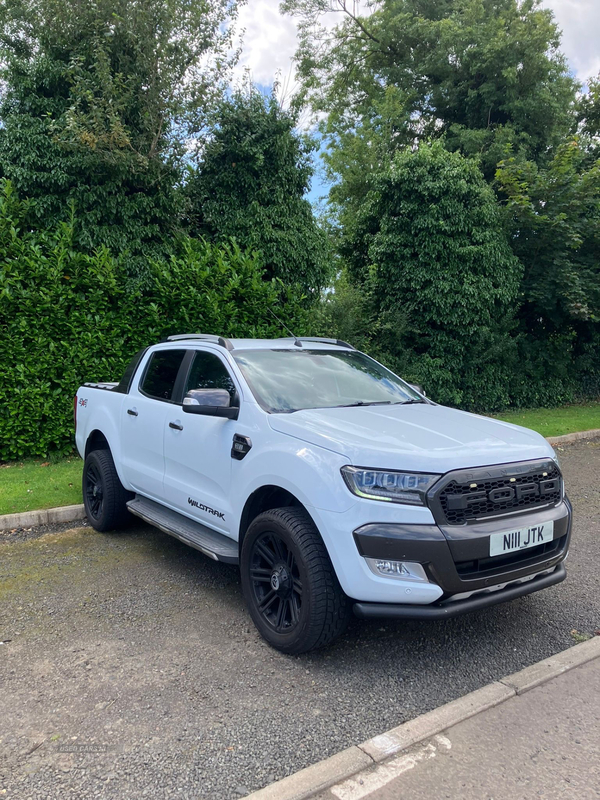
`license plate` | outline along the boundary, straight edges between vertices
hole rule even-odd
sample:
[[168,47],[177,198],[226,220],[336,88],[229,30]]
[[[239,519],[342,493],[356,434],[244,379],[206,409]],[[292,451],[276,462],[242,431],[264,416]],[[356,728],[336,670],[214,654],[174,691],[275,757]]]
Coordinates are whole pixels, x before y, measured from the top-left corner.
[[553,540],[553,521],[551,521],[537,526],[520,528],[502,533],[494,534],[490,536],[490,556],[495,556],[515,551],[527,549]]

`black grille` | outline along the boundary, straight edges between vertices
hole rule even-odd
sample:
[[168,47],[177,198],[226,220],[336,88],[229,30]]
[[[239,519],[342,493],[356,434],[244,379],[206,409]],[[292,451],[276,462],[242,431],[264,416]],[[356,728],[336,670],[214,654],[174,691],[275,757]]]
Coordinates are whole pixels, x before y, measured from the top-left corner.
[[538,470],[524,474],[504,475],[491,479],[464,482],[450,481],[443,487],[438,496],[440,506],[448,525],[462,525],[471,520],[557,503],[561,498],[561,474],[553,462]]
[[518,567],[529,561],[532,566],[537,562],[546,560],[563,549],[566,543],[566,535],[558,539],[552,540],[536,547],[518,551],[501,556],[488,557],[474,560],[456,563],[457,572],[463,578],[485,577],[489,575],[500,574],[513,567]]

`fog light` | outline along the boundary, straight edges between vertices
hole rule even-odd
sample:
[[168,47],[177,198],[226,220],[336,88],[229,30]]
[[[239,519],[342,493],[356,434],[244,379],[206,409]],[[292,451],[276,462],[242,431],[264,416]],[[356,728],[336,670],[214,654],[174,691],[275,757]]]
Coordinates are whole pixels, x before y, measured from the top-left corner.
[[370,558],[364,558],[369,567],[376,575],[413,581],[428,582],[427,576],[422,565],[416,562],[408,562]]

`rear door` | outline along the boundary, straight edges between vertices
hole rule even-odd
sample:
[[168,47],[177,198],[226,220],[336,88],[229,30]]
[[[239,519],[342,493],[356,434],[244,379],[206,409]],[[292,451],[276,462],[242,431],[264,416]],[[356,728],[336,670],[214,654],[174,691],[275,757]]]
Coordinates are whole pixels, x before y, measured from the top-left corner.
[[[190,517],[226,534],[232,535],[230,489],[232,465],[231,451],[237,422],[229,419],[184,413],[180,407],[170,407],[165,429],[165,502]],[[219,388],[228,390],[233,405],[239,403],[239,388],[227,364],[216,352],[192,351],[192,362],[183,387],[182,396],[192,389],[207,388]]]
[[183,380],[182,364],[186,353],[185,348],[157,350],[151,353],[141,371],[139,381],[137,375],[121,409],[122,466],[125,478],[138,493],[163,502],[164,488],[164,447],[165,429],[168,424],[167,417],[174,416],[175,399],[180,399],[180,385]]

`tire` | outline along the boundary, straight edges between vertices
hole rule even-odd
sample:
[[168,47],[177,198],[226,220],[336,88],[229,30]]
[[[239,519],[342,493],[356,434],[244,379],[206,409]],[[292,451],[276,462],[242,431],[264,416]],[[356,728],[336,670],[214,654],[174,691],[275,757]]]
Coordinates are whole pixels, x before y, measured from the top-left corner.
[[242,588],[250,614],[261,635],[272,647],[286,654],[297,654],[327,646],[345,631],[350,614],[350,604],[339,583],[324,544],[314,523],[303,509],[291,507],[267,511],[256,517],[250,525],[243,540],[240,562]]
[[118,477],[110,451],[103,449],[90,452],[84,462],[82,486],[85,511],[90,525],[96,530],[102,532],[110,531],[120,527],[124,527],[130,520],[131,516],[127,510],[126,502],[132,498],[133,494],[125,490]]

